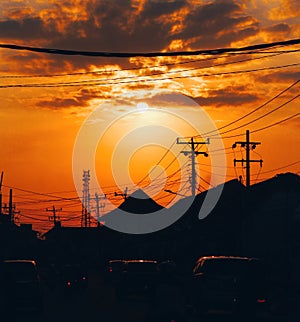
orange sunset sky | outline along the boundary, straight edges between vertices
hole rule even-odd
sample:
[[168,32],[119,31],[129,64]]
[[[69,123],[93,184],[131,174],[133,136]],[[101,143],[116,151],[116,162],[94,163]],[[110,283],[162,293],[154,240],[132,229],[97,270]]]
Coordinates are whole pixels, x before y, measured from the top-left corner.
[[[63,210],[58,213],[64,225],[80,225],[81,209],[76,187],[80,195],[82,170],[90,169],[98,181],[90,180],[90,196],[107,194],[108,199],[101,211],[106,213],[123,200],[113,192],[122,193],[127,186],[129,194],[141,187],[160,204],[168,206],[182,196],[190,196],[190,158],[179,151],[191,149],[188,145],[176,144],[175,138],[197,136],[201,143],[210,137],[210,144],[198,145],[199,151],[208,153],[210,157],[198,156],[198,168],[199,192],[222,182],[221,177],[225,172],[227,181],[241,176],[245,181],[245,169],[238,163],[235,169],[232,160],[245,158],[245,151],[238,146],[234,151],[230,148],[234,142],[244,140],[246,128],[251,131],[251,140],[262,142],[251,153],[252,159],[263,159],[263,168],[256,163],[251,166],[251,184],[257,183],[284,172],[300,173],[300,138],[299,91],[300,67],[299,45],[275,47],[260,52],[213,55],[120,58],[58,55],[0,48],[0,144],[0,171],[4,171],[2,191],[4,204],[8,202],[9,188],[13,189],[17,223],[33,223],[35,229],[44,232],[52,227],[45,209],[54,206]],[[24,46],[98,52],[161,52],[188,51],[248,46],[300,38],[300,2],[296,0],[222,0],[218,1],[200,0],[116,0],[112,1],[92,0],[49,1],[39,0],[1,0],[0,5],[0,43]],[[220,127],[220,136],[206,134]],[[167,193],[165,189],[174,191],[178,195]],[[94,200],[90,210],[95,213]]]

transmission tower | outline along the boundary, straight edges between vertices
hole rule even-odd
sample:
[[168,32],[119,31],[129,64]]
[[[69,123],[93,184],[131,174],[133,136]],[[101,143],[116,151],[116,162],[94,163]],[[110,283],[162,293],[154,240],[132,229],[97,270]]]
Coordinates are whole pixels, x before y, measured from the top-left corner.
[[84,170],[83,173],[82,181],[83,183],[83,188],[82,207],[81,226],[82,227],[90,227],[91,222],[90,217],[90,194],[89,190],[90,174],[90,170]]

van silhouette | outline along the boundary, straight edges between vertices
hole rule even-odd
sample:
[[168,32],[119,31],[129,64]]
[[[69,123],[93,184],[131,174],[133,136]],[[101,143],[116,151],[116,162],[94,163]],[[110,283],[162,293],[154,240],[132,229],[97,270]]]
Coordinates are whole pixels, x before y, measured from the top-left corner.
[[39,275],[37,269],[36,262],[33,260],[4,260],[1,264],[1,283],[3,307],[2,308],[8,313],[12,313],[16,310],[34,311],[41,314],[43,309],[42,290]]

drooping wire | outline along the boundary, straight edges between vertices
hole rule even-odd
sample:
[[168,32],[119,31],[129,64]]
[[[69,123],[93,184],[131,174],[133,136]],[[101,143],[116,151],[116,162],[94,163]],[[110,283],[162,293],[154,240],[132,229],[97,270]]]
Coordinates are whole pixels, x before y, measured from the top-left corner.
[[[277,107],[258,117],[253,120],[250,121],[232,129],[219,133],[220,135],[228,133],[239,129],[249,125],[257,121],[262,119],[280,109],[287,105],[293,101],[299,98],[300,96],[300,94],[296,95],[287,101],[283,103]],[[212,138],[215,136],[213,135],[209,137]]]
[[236,47],[220,48],[203,50],[183,51],[161,52],[107,52],[67,50],[54,48],[36,47],[24,46],[12,44],[0,44],[0,48],[2,48],[20,51],[27,51],[57,55],[81,56],[100,57],[128,58],[139,57],[161,57],[184,56],[207,55],[217,55],[225,53],[240,52],[246,52],[265,49],[281,46],[281,47],[286,46],[296,45],[300,43],[300,39],[288,39],[290,40],[268,43],[264,43],[242,47]]
[[164,159],[171,150],[174,145],[176,144],[176,140],[175,140],[162,156],[156,164],[150,171],[150,172],[143,177],[137,184],[138,186],[153,172],[156,166],[158,166]]
[[[236,123],[245,118],[251,115],[264,107],[279,97],[283,94],[291,89],[297,85],[300,81],[300,79],[299,79],[287,87],[282,91],[261,105],[251,111],[240,117],[229,123],[225,124],[225,125],[218,128],[218,129],[203,133],[203,134],[200,135],[207,135],[211,134],[215,132],[219,132],[220,130],[225,128]],[[227,132],[223,132],[222,134],[226,133]],[[200,136],[198,135],[199,136],[194,136],[196,137]]]
[[[0,89],[9,88],[47,88],[68,87],[89,86],[87,87],[96,86],[103,86],[114,85],[149,82],[166,81],[177,79],[184,79],[188,77],[186,75],[174,76],[170,77],[154,78],[150,75],[151,76],[140,76],[144,79],[137,79],[121,81],[113,82],[104,79],[99,82],[99,80],[91,81],[87,82],[81,81],[70,83],[44,83],[18,84],[14,84],[0,85]],[[188,78],[193,78],[206,77],[227,75],[242,74],[262,71],[279,69],[291,67],[295,67],[300,65],[300,63],[293,63],[291,64],[280,65],[274,66],[266,67],[251,69],[232,71],[227,72],[205,73],[193,75],[189,75]],[[133,77],[136,78],[136,76]]]
[[[297,113],[293,115],[271,124],[255,130],[251,131],[251,133],[256,133],[264,130],[275,126],[285,122],[294,118],[300,115],[300,113]],[[227,139],[232,138],[239,137],[243,135],[245,135],[245,133],[241,133],[239,134],[228,136],[223,137],[223,139]]]
[[[175,66],[208,61],[212,60],[216,60],[220,58],[228,58],[237,55],[234,53],[229,53],[231,54],[220,55],[217,57],[208,57],[196,59],[190,59],[186,61],[182,61],[169,63],[165,63],[154,65],[149,66],[135,67],[122,69],[118,68],[119,69],[105,69],[93,71],[77,72],[72,73],[52,74],[47,74],[25,75],[0,75],[0,78],[5,79],[30,78],[43,78],[60,77],[69,76],[90,75],[94,75],[92,74],[98,75],[102,73],[105,74],[110,74],[118,72],[133,71],[138,71],[146,69],[146,70],[150,69]],[[232,64],[240,62],[244,62],[261,59],[273,57],[284,54],[294,53],[300,51],[300,49],[296,50],[290,50],[270,52],[263,52],[257,51],[252,54],[265,54],[265,56],[254,58],[250,58],[239,61],[227,62],[220,64],[209,66],[203,66],[203,68],[207,68],[217,66]],[[242,53],[246,55],[248,53]]]

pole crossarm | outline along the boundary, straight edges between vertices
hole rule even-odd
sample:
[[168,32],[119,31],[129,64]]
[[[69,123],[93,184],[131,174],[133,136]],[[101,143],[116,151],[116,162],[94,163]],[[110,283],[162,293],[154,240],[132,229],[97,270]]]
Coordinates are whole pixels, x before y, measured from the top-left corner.
[[115,192],[114,195],[115,196],[120,196],[124,198],[122,199],[126,200],[128,197],[128,188],[127,186],[124,192],[125,193],[119,193]]
[[[234,165],[235,167],[237,162],[241,162],[243,166],[243,164],[245,161],[246,163],[246,159],[234,159]],[[249,160],[250,163],[260,163],[262,167],[263,160],[261,159],[257,160]]]
[[190,141],[182,141],[180,140],[184,138],[177,137],[176,142],[178,144],[191,144],[192,142],[196,145],[205,144],[210,144],[210,140],[208,137],[206,141],[202,142],[200,142],[194,141],[193,137],[191,137]]
[[188,154],[203,155],[206,157],[208,157],[208,153],[206,152],[192,151],[181,151],[181,153],[183,153],[186,157]]
[[[235,144],[237,145],[238,144],[243,145],[244,144],[245,146],[246,142],[242,141],[236,141]],[[250,145],[259,145],[262,143],[260,142],[249,142]]]

